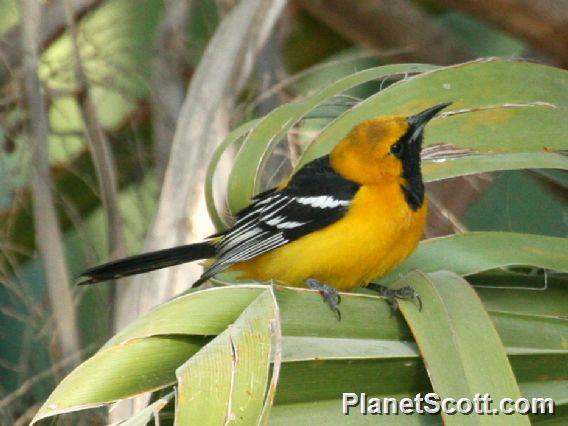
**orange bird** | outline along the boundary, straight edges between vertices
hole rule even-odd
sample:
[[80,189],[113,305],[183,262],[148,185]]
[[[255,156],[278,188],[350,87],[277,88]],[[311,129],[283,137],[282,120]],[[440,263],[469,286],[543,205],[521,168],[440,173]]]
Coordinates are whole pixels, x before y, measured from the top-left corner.
[[338,291],[351,291],[364,286],[386,297],[393,309],[397,309],[399,299],[421,299],[411,287],[396,290],[370,283],[372,279],[386,274],[406,259],[416,248],[423,232],[427,213],[420,159],[425,125],[439,112],[451,103],[442,103],[410,117],[396,116],[382,116],[359,123],[334,148],[330,154],[316,159],[302,167],[285,184],[256,195],[249,206],[238,213],[233,227],[212,236],[203,242],[175,247],[125,258],[88,269],[81,276],[85,279],[79,284],[89,284],[146,272],[200,259],[209,259],[208,267],[194,285],[199,285],[221,271],[237,271],[242,279],[262,281],[272,280],[290,286],[305,286],[318,290],[340,319]]

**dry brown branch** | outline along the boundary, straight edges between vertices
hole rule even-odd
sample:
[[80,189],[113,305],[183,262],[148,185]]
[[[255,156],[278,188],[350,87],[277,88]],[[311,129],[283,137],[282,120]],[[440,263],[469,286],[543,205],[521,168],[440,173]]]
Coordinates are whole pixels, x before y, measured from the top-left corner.
[[489,187],[493,180],[491,174],[487,173],[462,177],[429,183],[427,187],[427,192],[430,203],[428,222],[425,232],[425,237],[430,238],[452,234],[458,232],[462,232],[465,228],[460,220],[472,204],[474,204]]
[[[438,236],[455,233],[462,233],[467,231],[466,227],[454,213],[454,212],[446,208],[430,190],[427,195],[430,216],[427,232],[428,237]],[[450,228],[448,229],[440,229],[442,228]],[[436,235],[437,231],[440,235]]]
[[41,403],[36,403],[36,404],[29,406],[18,418],[13,421],[13,426],[24,426],[29,425],[30,422],[35,414],[39,409],[41,407]]
[[[146,240],[145,249],[151,250],[183,244],[205,236],[211,229],[204,203],[203,188],[205,168],[213,152],[228,131],[230,114],[233,109],[237,97],[251,73],[257,56],[285,5],[287,0],[241,0],[223,19],[208,45],[190,84],[178,119],[157,213]],[[175,268],[170,268],[134,278],[120,286],[130,295],[117,309],[116,328],[120,329],[142,313],[188,287],[201,272],[201,268],[196,264]],[[132,406],[113,410],[111,420],[115,421],[132,412]]]
[[171,143],[174,135],[177,118],[182,107],[186,85],[185,70],[186,63],[185,32],[189,19],[192,2],[191,0],[165,0],[163,13],[157,29],[154,50],[155,54],[152,72],[151,95],[153,122],[152,128],[156,158],[156,165],[158,176],[162,177],[165,172],[169,155]]
[[[99,207],[101,197],[94,177],[96,173],[89,153],[86,149],[63,165],[52,165],[51,172],[56,206],[58,210],[61,228],[63,232],[75,226],[68,207],[73,206],[79,216],[86,217],[95,209]],[[0,273],[7,277],[18,276],[18,265],[32,257],[35,246],[35,237],[32,230],[33,226],[31,191],[26,186],[16,191],[9,206],[0,211],[0,231],[2,238],[0,245]],[[137,109],[111,129],[111,150],[116,154],[117,170],[121,171],[118,177],[120,189],[140,182],[144,175],[140,169],[153,167],[153,158],[150,153],[149,140],[142,140],[134,145],[134,150],[142,146],[140,154],[132,155],[132,144],[124,143],[132,137],[132,128],[149,127],[149,106],[140,102]],[[85,243],[83,249],[88,253],[90,245]],[[28,288],[18,281],[15,286]],[[97,259],[93,259],[88,264],[94,264]],[[8,283],[12,278],[6,278]]]
[[62,237],[56,215],[50,183],[48,148],[48,124],[45,104],[37,72],[38,62],[38,47],[39,5],[36,0],[22,0],[19,5],[21,15],[26,17],[22,22],[22,40],[24,85],[31,123],[31,137],[30,141],[32,164],[32,189],[34,212],[34,221],[37,237],[37,246],[43,260],[49,299],[54,315],[58,349],[63,357],[72,359],[70,366],[76,365],[79,361],[79,337],[64,251]]
[[280,81],[285,80],[288,76],[285,69],[281,55],[282,49],[280,41],[276,34],[272,34],[267,41],[258,58],[258,79],[260,86],[257,90],[261,95],[256,100],[255,105],[258,109],[258,115],[262,116],[266,115],[281,104],[283,100],[277,91],[272,93],[271,95],[261,96],[276,85]]
[[75,62],[75,75],[80,86],[79,95],[79,106],[87,143],[92,154],[102,198],[102,202],[106,216],[108,229],[110,258],[117,258],[126,255],[126,245],[124,239],[122,217],[120,213],[118,202],[118,188],[115,161],[104,131],[99,121],[98,116],[92,94],[91,86],[85,71],[78,43],[78,30],[75,20],[73,4],[73,0],[63,0],[65,18],[71,37]]
[[[44,49],[65,30],[65,16],[61,8],[62,4],[58,1],[51,1],[47,2],[41,2],[40,16],[42,17],[42,24],[38,31],[38,43],[40,51]],[[19,44],[20,28],[16,27],[8,32],[3,38],[0,44],[0,78],[2,78],[6,70],[11,71],[20,66],[22,59],[19,48]],[[72,5],[73,13],[76,19],[80,18],[100,4],[102,0],[72,0]]]
[[389,59],[394,60],[415,60],[443,65],[461,62],[473,58],[469,51],[458,43],[451,33],[435,23],[409,0],[374,0],[356,1],[334,0],[299,0],[303,7],[316,17],[347,38],[375,50],[381,50],[395,48],[408,48],[411,52]]
[[484,21],[490,22],[497,27],[524,39],[534,47],[548,53],[558,59],[564,66],[568,66],[568,0],[438,0],[440,4],[447,5],[472,15]]
[[[57,370],[63,367],[67,367],[74,362],[73,357],[66,357],[57,361],[49,368],[26,379],[20,383],[18,388],[3,397],[0,401],[0,409],[5,409],[19,399],[23,397],[32,390],[33,386],[47,379],[54,377],[56,374]],[[89,345],[91,346],[82,349],[81,354],[86,354],[92,351],[94,345]]]

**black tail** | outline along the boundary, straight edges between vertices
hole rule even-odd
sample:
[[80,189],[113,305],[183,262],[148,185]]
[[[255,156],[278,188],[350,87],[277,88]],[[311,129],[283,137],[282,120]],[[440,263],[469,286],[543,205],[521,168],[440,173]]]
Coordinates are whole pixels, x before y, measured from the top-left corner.
[[215,247],[211,244],[207,242],[199,243],[175,247],[128,257],[94,267],[83,272],[81,275],[84,279],[77,284],[81,285],[92,284],[100,282],[143,273],[158,269],[202,259],[210,258],[215,256]]

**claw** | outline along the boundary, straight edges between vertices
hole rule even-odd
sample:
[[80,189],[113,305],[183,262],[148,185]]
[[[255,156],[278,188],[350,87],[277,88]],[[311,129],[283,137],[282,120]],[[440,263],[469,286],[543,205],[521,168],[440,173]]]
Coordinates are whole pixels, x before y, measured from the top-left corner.
[[341,297],[336,289],[325,284],[315,279],[310,278],[306,280],[306,283],[309,288],[316,290],[320,293],[324,301],[326,302],[337,317],[338,321],[341,321],[341,313],[338,306],[341,302]]
[[418,307],[419,311],[421,311],[423,306],[422,300],[418,292],[412,287],[408,286],[397,289],[393,289],[385,286],[372,283],[370,283],[367,288],[376,292],[381,296],[383,296],[389,304],[391,308],[391,318],[398,309],[399,305],[398,300],[416,300]]
[[418,292],[416,292],[415,296],[416,302],[417,300],[419,312],[421,312],[423,307],[423,303],[421,298]]
[[332,310],[335,314],[337,318],[338,321],[341,321],[341,312],[337,306],[331,306],[330,304],[330,306]]

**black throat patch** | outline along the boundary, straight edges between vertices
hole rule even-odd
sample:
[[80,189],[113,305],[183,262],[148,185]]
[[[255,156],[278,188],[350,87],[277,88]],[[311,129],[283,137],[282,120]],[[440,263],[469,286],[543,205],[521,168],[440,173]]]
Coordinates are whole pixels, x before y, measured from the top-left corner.
[[420,156],[423,138],[421,133],[414,141],[410,142],[404,141],[406,146],[402,153],[401,158],[403,169],[402,177],[404,178],[405,182],[400,185],[408,204],[413,211],[416,211],[423,205],[425,193],[425,189],[421,171],[421,161]]
[[401,188],[404,194],[405,199],[409,206],[413,211],[417,211],[423,204],[424,200],[424,185],[421,175],[417,178],[406,179],[406,184],[401,184]]

